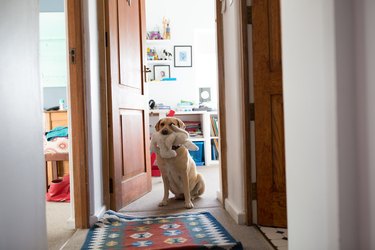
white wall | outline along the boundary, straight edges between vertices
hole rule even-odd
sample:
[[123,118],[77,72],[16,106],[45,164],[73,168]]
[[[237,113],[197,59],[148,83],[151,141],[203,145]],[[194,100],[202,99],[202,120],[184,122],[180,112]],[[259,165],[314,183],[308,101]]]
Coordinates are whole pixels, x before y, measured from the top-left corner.
[[[375,20],[372,14],[375,10],[375,3],[370,1],[328,1],[307,2],[296,1],[283,3],[282,7],[285,117],[286,125],[287,181],[289,241],[289,249],[301,249],[307,246],[311,249],[375,249],[375,234],[375,188],[374,184],[375,178],[375,158],[373,153],[375,146],[375,134],[372,128],[375,126],[375,116],[371,109],[375,104],[374,100],[375,32],[372,26]],[[308,27],[308,32],[300,35]],[[308,225],[309,231],[303,230]]]
[[375,101],[375,31],[373,27],[375,20],[373,13],[375,12],[375,1],[359,0],[361,1],[353,1],[355,12],[356,33],[352,35],[356,38],[356,83],[357,101],[358,139],[358,162],[355,166],[356,168],[359,187],[358,193],[359,199],[359,213],[356,217],[359,221],[360,249],[375,249],[375,167],[375,129],[375,112],[374,114]]
[[356,215],[358,210],[358,180],[356,179],[357,151],[356,139],[357,135],[356,130],[356,115],[355,94],[355,70],[356,64],[354,59],[355,57],[354,14],[353,9],[354,5],[352,0],[335,0],[334,3],[335,11],[334,11],[336,43],[336,74],[337,80],[336,89],[337,97],[338,139],[337,143],[338,155],[338,171],[339,227],[339,239],[340,249],[358,249],[359,241],[358,219]]
[[86,113],[88,120],[88,155],[90,191],[90,207],[91,223],[95,221],[104,211],[102,170],[101,122],[100,113],[100,87],[99,64],[98,34],[97,9],[96,1],[85,0],[84,3],[84,20],[85,48],[86,56],[85,60],[86,72],[86,78],[87,90],[86,88],[87,108]]
[[45,165],[43,153],[42,132],[42,120],[41,87],[39,83],[38,55],[39,41],[38,32],[39,6],[37,0],[20,0],[16,1],[2,1],[0,11],[0,34],[1,32],[0,46],[2,50],[0,61],[0,113],[1,120],[0,131],[0,167],[1,171],[0,192],[1,205],[0,210],[0,249],[33,249],[38,250],[47,249],[45,207]]
[[224,63],[225,73],[226,92],[225,101],[226,105],[227,137],[228,178],[228,197],[225,202],[226,207],[228,211],[235,220],[240,223],[245,223],[244,212],[245,208],[244,203],[244,185],[243,181],[244,167],[242,159],[243,150],[242,152],[243,135],[241,133],[241,113],[239,112],[241,109],[241,99],[240,77],[241,73],[240,68],[240,30],[239,26],[240,22],[239,17],[239,13],[240,1],[233,1],[232,5],[227,4],[227,9],[223,16],[224,44],[225,65]]
[[[149,97],[158,103],[160,102],[173,107],[181,100],[189,100],[199,104],[199,87],[211,87],[212,99],[217,100],[217,75],[216,42],[215,4],[215,0],[148,0],[146,3],[146,15],[147,31],[155,30],[155,26],[159,26],[162,34],[162,19],[164,16],[171,20],[171,44],[168,46],[173,54],[173,45],[191,45],[193,52],[193,63],[191,68],[175,68],[172,60],[171,66],[171,77],[177,77],[177,82],[157,83],[149,83]],[[153,48],[154,44],[149,46]],[[213,103],[215,107],[218,105]]]
[[336,114],[337,94],[335,43],[334,8],[334,0],[298,1],[299,0],[282,2],[282,31],[283,73],[285,127],[286,161],[289,249],[338,249],[339,245],[338,240],[339,234],[338,201],[337,118]]

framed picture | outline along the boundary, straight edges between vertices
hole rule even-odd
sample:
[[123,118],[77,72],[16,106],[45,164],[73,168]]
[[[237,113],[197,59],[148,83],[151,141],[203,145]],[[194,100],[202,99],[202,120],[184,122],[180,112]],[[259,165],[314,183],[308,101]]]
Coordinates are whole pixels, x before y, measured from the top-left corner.
[[153,72],[154,70],[154,80],[156,81],[160,81],[165,78],[170,78],[170,66],[168,65],[154,65]]
[[174,67],[192,67],[192,46],[174,46]]

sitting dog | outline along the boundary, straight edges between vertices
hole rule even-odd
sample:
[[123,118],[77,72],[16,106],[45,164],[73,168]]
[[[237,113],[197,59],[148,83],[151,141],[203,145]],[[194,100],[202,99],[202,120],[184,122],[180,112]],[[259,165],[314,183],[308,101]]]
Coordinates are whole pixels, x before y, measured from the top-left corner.
[[[157,154],[157,163],[162,176],[164,187],[164,195],[163,199],[158,206],[165,206],[168,204],[169,192],[170,191],[174,194],[176,199],[185,199],[185,207],[190,209],[194,207],[192,200],[193,200],[204,193],[205,187],[203,176],[197,172],[195,163],[189,154],[188,149],[181,145],[174,145],[173,150],[176,150],[176,157],[170,158],[164,158]],[[155,127],[157,133],[161,133],[163,135],[168,135],[174,132],[173,125],[184,130],[185,124],[180,119],[172,117],[168,117],[159,120]]]

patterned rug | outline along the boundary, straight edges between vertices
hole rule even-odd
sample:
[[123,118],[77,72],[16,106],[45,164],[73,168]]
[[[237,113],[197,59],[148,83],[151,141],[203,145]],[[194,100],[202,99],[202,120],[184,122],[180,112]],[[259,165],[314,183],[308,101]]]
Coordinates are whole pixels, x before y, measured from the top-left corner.
[[192,213],[147,217],[138,217],[128,216],[112,211],[107,211],[101,220],[90,229],[82,249],[233,249],[231,250],[243,249],[241,243],[236,241],[209,212]]

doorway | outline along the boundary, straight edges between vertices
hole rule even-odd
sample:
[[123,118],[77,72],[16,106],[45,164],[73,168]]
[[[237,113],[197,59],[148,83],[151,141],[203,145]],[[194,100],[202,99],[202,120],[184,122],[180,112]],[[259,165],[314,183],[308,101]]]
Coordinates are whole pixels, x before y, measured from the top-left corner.
[[[127,4],[114,2],[106,6],[101,6],[103,11],[115,11],[103,20],[105,29],[101,31],[104,38],[102,42],[106,49],[102,51],[101,57],[107,59],[107,68],[102,69],[101,73],[107,80],[106,93],[102,93],[105,106],[102,119],[105,123],[102,127],[104,136],[108,144],[108,150],[104,150],[103,166],[116,165],[119,169],[104,168],[104,180],[108,176],[108,181],[104,185],[104,189],[107,194],[106,205],[115,210],[120,209],[136,199],[132,196],[120,202],[121,197],[113,193],[126,188],[119,188],[116,183],[125,183],[129,176],[137,176],[148,175],[143,171],[151,166],[140,167],[132,173],[127,172],[125,158],[136,157],[139,163],[150,161],[150,166],[152,157],[147,156],[149,137],[158,119],[168,114],[169,110],[173,110],[175,116],[182,119],[188,126],[192,139],[200,149],[195,156],[198,165],[198,170],[216,166],[217,189],[213,192],[215,198],[222,199],[222,190],[219,179],[221,155],[219,141],[219,131],[222,125],[218,122],[221,117],[218,110],[218,64],[216,40],[215,1],[204,1],[208,8],[202,8],[202,3],[198,1],[196,7],[190,2],[183,8],[172,1],[144,1],[128,2]],[[145,55],[142,61],[140,69],[146,82],[144,86],[138,83],[137,77],[130,78],[126,60],[118,55],[133,54],[136,49],[126,52],[129,47],[124,45],[134,43],[126,42],[126,37],[121,34],[122,30],[134,31],[138,24],[142,37],[148,37],[140,53]],[[147,138],[145,146],[136,142],[137,147],[145,148],[146,156],[127,155],[128,147],[124,142],[132,143],[131,135],[123,129],[124,125],[129,126],[135,122],[143,127],[142,118],[145,123],[144,131],[134,131],[138,138]],[[132,16],[121,17],[122,13],[127,12],[128,5],[140,9],[145,8],[147,17],[153,15],[154,20],[143,27],[137,20],[128,20],[134,23],[130,29],[123,20]],[[131,93],[141,93],[139,100],[155,101],[155,106],[151,110],[144,111],[138,107],[130,106],[125,100],[132,97],[117,97],[118,93],[126,89]],[[203,9],[202,16],[210,17],[210,28],[199,20],[190,20],[188,16],[178,18],[190,13],[196,9]],[[155,39],[154,35],[162,37],[164,32],[162,27],[168,27],[170,39]],[[113,107],[111,100],[114,96],[123,103],[124,107]],[[183,60],[177,60],[176,54],[183,55]],[[121,141],[115,142],[111,141],[122,137]],[[121,178],[116,173],[126,173]],[[193,28],[189,27],[191,22],[195,23]],[[119,126],[116,130],[110,126]],[[189,5],[189,12],[184,11]],[[138,64],[138,59],[131,62]],[[159,78],[161,71],[163,79]],[[148,191],[138,191],[143,194]],[[119,16],[116,20],[113,16]],[[146,69],[143,69],[143,61]],[[133,37],[139,36],[135,33]],[[114,204],[113,198],[117,200]],[[118,52],[114,53],[113,48]]]
[[39,27],[40,41],[39,39],[40,49],[40,79],[43,95],[42,101],[44,110],[43,114],[44,136],[43,134],[44,148],[44,153],[46,164],[46,212],[48,245],[49,249],[55,249],[59,248],[73,235],[75,227],[73,218],[74,214],[74,208],[71,202],[71,182],[70,174],[72,167],[72,153],[70,147],[71,143],[69,130],[70,104],[68,101],[68,89],[69,85],[68,70],[67,26],[66,12],[64,0],[59,1],[40,1]]
[[[149,71],[146,76],[149,98],[150,102],[156,104],[149,107],[149,127],[150,135],[156,132],[155,126],[159,119],[163,118],[169,114],[183,121],[189,134],[190,140],[200,149],[190,152],[197,166],[197,171],[204,176],[206,184],[206,190],[201,199],[195,201],[195,207],[201,208],[218,205],[217,196],[221,189],[219,184],[220,168],[219,142],[218,87],[217,50],[215,12],[215,0],[181,2],[182,4],[172,0],[145,0],[146,18],[146,39],[145,43],[146,65]],[[162,192],[155,192],[162,179],[158,178],[157,165],[151,162],[154,186],[152,193],[156,193],[160,200]],[[191,13],[195,12],[199,18],[192,18]]]
[[[47,203],[47,216],[49,231],[49,242],[57,246],[62,244],[63,239],[69,237],[76,228],[87,228],[89,224],[87,169],[87,131],[85,111],[85,84],[83,80],[82,37],[81,3],[70,0],[61,0],[57,1],[40,1],[40,77],[44,95],[44,106],[45,132],[52,131],[55,138],[47,138],[52,133],[46,133],[46,144],[49,139],[61,142],[54,148],[47,147],[50,151],[45,151],[46,169],[46,183],[47,199],[56,203]],[[65,186],[62,192],[59,187],[62,182]],[[57,203],[70,199],[70,203]],[[64,193],[57,195],[57,191]],[[53,190],[53,186],[58,187]]]

